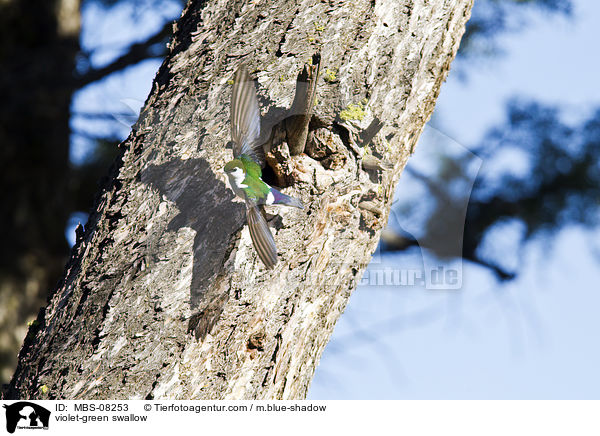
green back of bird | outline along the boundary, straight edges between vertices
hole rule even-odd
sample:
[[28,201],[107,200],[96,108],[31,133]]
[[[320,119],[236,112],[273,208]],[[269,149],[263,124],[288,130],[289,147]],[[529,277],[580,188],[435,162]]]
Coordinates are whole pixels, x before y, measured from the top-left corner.
[[266,197],[270,190],[269,186],[261,180],[262,172],[260,165],[253,160],[248,156],[244,154],[239,159],[242,161],[246,171],[246,177],[243,183],[248,186],[244,190],[248,198],[257,201]]

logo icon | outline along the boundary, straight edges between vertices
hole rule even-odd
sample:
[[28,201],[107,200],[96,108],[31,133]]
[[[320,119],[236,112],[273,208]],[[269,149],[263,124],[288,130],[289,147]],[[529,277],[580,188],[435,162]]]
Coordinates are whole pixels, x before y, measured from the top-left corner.
[[4,405],[6,417],[6,428],[9,433],[14,433],[16,428],[23,429],[48,429],[51,412],[43,407],[31,402],[25,401],[21,401],[8,405]]

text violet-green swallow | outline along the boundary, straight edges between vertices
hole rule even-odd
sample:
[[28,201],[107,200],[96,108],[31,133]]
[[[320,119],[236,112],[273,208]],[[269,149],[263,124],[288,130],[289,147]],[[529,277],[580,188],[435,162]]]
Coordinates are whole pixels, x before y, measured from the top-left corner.
[[296,207],[303,209],[301,200],[285,195],[262,181],[262,168],[265,164],[265,157],[262,142],[260,138],[260,113],[254,84],[244,67],[240,67],[235,74],[231,103],[231,134],[233,142],[233,151],[234,159],[225,165],[224,170],[228,177],[232,189],[237,196],[245,200],[248,224],[251,238],[259,257],[266,267],[270,269],[278,262],[277,250],[273,236],[270,231],[261,209],[263,205],[271,205],[276,204]]

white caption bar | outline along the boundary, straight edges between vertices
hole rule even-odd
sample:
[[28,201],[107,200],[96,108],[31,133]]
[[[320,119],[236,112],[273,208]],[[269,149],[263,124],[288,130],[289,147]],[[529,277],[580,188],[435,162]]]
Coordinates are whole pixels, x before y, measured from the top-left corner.
[[146,401],[1,401],[3,408],[1,423],[3,434],[28,435],[106,435],[108,431],[117,435],[140,431],[145,435],[169,435],[182,430],[190,430],[197,434],[212,434],[261,435],[279,433],[287,435],[326,434],[345,434],[470,435],[530,435],[535,434],[554,435],[574,434],[579,435],[600,435],[600,401],[161,401],[150,400]]

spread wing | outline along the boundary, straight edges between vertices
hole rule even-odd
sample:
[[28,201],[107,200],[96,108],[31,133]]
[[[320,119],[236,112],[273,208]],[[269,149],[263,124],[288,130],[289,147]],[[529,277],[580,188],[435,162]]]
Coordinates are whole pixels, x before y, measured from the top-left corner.
[[258,206],[252,202],[247,201],[247,219],[251,238],[256,251],[261,260],[268,269],[272,269],[277,262],[278,261],[277,250],[273,236]]
[[234,157],[238,158],[243,154],[248,155],[262,167],[264,166],[265,160],[264,152],[259,139],[260,133],[260,112],[258,104],[254,82],[250,78],[247,71],[243,65],[236,71],[235,75],[231,101],[231,117],[230,121],[231,127],[231,135],[234,143],[233,148]]

